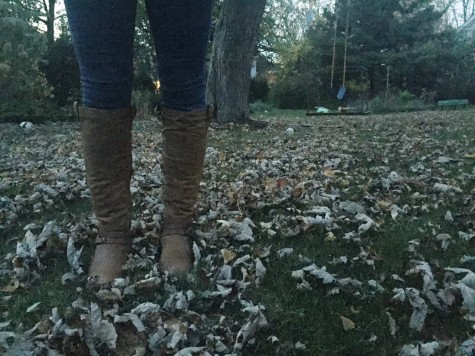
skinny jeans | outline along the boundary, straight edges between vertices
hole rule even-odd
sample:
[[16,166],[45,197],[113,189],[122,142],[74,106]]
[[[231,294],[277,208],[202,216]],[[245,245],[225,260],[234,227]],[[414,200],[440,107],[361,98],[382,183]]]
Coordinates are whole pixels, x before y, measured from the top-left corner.
[[[133,65],[133,48],[137,0],[64,0],[74,48],[80,71],[82,94],[82,102],[84,106],[100,109],[114,109],[130,107],[134,72]],[[164,107],[180,111],[190,111],[205,108],[205,66],[213,0],[145,0],[157,58],[157,69]]]

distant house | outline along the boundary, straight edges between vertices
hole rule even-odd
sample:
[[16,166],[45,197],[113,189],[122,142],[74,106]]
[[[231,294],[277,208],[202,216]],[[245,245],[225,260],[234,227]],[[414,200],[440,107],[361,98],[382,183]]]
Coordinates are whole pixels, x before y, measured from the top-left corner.
[[475,36],[475,14],[468,18],[468,19],[464,24],[457,29],[458,32],[466,34],[466,35]]

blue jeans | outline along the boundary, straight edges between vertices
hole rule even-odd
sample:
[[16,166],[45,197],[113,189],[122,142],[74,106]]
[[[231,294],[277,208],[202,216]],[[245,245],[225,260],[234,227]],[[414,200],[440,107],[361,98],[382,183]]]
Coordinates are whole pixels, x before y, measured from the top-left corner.
[[[100,109],[113,109],[129,107],[131,103],[131,97],[133,78],[133,46],[137,0],[65,0],[66,8],[74,47],[80,70],[82,87],[82,105]],[[145,0],[157,57],[158,72],[164,107],[182,111],[189,111],[206,108],[205,93],[205,67],[212,6],[213,0]]]

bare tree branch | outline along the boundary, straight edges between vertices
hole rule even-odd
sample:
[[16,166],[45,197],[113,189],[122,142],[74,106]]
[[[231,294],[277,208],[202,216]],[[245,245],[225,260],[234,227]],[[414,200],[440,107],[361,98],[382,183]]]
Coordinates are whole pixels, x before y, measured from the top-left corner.
[[48,14],[48,6],[46,2],[46,0],[43,0],[43,5],[45,13]]

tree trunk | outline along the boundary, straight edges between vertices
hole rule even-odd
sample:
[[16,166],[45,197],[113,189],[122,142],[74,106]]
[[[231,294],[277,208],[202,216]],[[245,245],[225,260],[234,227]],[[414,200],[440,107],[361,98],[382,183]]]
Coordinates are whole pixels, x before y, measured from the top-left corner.
[[218,24],[215,31],[210,68],[208,79],[207,97],[208,103],[214,107],[214,115],[218,122],[245,122],[249,120],[249,99],[251,63],[254,56],[258,29],[263,16],[266,0],[225,0],[222,7]]
[[44,2],[46,23],[47,29],[47,36],[48,48],[51,49],[54,42],[54,38],[55,30],[54,26],[55,24],[55,10],[56,0],[48,0],[48,6],[45,0]]

